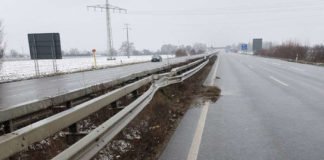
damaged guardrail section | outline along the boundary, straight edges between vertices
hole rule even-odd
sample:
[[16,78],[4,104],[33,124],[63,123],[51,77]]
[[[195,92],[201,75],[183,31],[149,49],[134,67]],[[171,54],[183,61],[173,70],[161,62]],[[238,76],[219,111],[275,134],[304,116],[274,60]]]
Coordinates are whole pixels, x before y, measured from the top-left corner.
[[90,159],[94,156],[106,145],[125,127],[146,107],[153,98],[154,94],[161,88],[172,84],[179,83],[185,80],[193,75],[203,68],[210,61],[208,60],[191,70],[175,78],[173,77],[159,77],[159,79],[154,81],[150,89],[120,112],[104,123],[98,127],[86,136],[64,151],[52,159],[54,160],[69,160]]
[[[137,81],[98,97],[76,106],[68,110],[59,113],[48,118],[42,120],[11,133],[0,136],[0,159],[5,159],[25,149],[30,145],[34,143],[42,140],[64,129],[88,116],[115,101],[123,97],[145,85],[152,83],[150,88],[141,96],[125,108],[101,125],[63,152],[53,159],[59,160],[68,159],[88,159],[92,157],[129,123],[150,101],[153,97],[155,93],[159,88],[172,84],[181,82],[188,78],[203,68],[207,64],[209,60],[205,58],[176,69],[169,73],[158,75],[153,75]],[[184,72],[179,75],[180,72]],[[193,68],[189,69],[191,67],[195,67]]]

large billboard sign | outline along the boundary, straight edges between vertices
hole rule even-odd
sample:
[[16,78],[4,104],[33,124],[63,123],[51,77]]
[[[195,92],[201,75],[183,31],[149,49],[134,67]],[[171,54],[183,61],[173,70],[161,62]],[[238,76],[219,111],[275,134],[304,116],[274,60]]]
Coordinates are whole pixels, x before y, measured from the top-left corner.
[[253,51],[254,53],[260,50],[262,50],[263,46],[263,40],[261,39],[253,39]]
[[62,59],[62,54],[61,50],[60,37],[59,33],[40,33],[36,34],[28,34],[28,36],[29,46],[31,59],[35,60],[38,59]]

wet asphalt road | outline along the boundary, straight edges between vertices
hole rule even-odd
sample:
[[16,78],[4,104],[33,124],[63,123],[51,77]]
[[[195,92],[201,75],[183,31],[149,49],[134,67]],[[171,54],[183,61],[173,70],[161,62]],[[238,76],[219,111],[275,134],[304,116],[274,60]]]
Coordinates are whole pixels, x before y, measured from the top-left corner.
[[[222,89],[222,97],[215,103],[210,105],[206,119],[201,140],[197,159],[202,160],[319,160],[324,159],[324,67],[319,67],[287,62],[279,60],[262,58],[235,54],[222,54],[217,74],[222,79],[216,80],[216,84]],[[193,138],[195,134],[199,117],[202,109],[195,108],[188,112],[180,124],[160,159],[163,160],[178,160],[187,159]]]
[[[150,62],[125,66],[119,67],[100,70],[69,74],[43,78],[37,79],[27,80],[9,83],[0,84],[0,111],[22,103],[26,103],[27,102],[54,96],[69,92],[74,90],[83,88],[88,87],[93,85],[111,81],[131,74],[153,69],[168,65],[186,61],[187,59],[192,58],[199,57],[197,56],[193,56],[191,57],[174,58],[169,60],[165,59],[161,62],[154,63]],[[203,55],[199,55],[200,57]]]

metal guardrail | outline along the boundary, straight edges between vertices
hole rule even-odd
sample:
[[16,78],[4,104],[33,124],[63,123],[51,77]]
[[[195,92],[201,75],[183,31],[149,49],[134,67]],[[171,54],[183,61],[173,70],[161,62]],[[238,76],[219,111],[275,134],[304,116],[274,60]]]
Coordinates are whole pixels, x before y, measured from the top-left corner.
[[25,149],[30,145],[36,142],[40,141],[77,122],[97,111],[111,103],[125,96],[133,91],[138,89],[143,86],[153,81],[151,76],[133,83],[104,95],[100,96],[70,109],[62,112],[23,128],[8,134],[4,135],[0,137],[0,159],[6,158],[16,153]]
[[125,127],[138,115],[153,98],[155,93],[161,88],[172,84],[179,83],[185,80],[193,75],[203,68],[209,61],[208,60],[191,70],[176,77],[158,77],[161,79],[154,81],[150,89],[128,106],[111,118],[95,129],[86,136],[52,159],[55,160],[87,160],[93,157],[104,147]]
[[[168,69],[168,66],[164,66],[162,67],[145,71],[125,76],[113,81],[103,83],[76,90],[70,91],[66,93],[52,97],[37,100],[9,107],[7,109],[1,110],[0,111],[0,122],[3,122],[20,117],[42,110],[46,109],[52,106],[59,105],[65,102],[73,100],[102,90],[104,88],[108,88],[128,81],[138,77],[142,77],[151,74],[153,74],[162,70]],[[197,58],[200,58],[205,56],[209,56],[211,54],[206,54],[204,55],[191,57],[185,60],[186,61]],[[183,70],[180,68],[176,70]]]
[[199,59],[201,60],[198,60],[194,62],[190,63],[187,65],[178,67],[171,70],[171,75],[175,75],[181,71],[185,70],[202,62],[203,61],[205,60],[203,59]]
[[[57,114],[50,117],[42,120],[11,133],[4,135],[0,137],[0,159],[4,159],[9,157],[25,149],[30,145],[36,142],[40,141],[77,122],[97,111],[111,103],[125,96],[133,91],[138,89],[143,86],[152,82],[155,76],[150,76],[148,77],[108,93],[76,106],[70,109]],[[199,70],[209,62],[205,62],[194,69],[182,74],[184,75],[181,79],[181,75],[177,77],[177,80],[171,78],[169,74],[161,74],[159,78],[160,78],[160,82],[157,84],[161,84],[167,82],[166,86],[172,83],[177,83],[183,81],[183,77],[187,76]],[[118,115],[128,113],[126,108],[117,114]],[[180,72],[185,69],[187,69],[185,66],[183,69],[179,69],[178,72]],[[142,97],[148,93],[152,94],[154,92],[152,91],[144,94]],[[110,121],[116,120],[115,115]],[[137,99],[134,103],[140,101],[142,99]],[[170,81],[165,81],[165,79],[170,79]],[[148,90],[152,90],[152,87]]]

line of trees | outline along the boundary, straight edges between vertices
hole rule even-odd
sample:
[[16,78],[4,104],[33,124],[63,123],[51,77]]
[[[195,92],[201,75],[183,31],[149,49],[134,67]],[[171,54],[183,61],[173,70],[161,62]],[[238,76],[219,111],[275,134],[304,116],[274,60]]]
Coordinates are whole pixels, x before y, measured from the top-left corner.
[[91,51],[80,51],[80,50],[76,48],[73,48],[68,51],[62,51],[63,56],[90,56],[92,55]]
[[[156,51],[151,51],[146,49],[139,51],[140,50],[136,50],[134,43],[130,43],[129,46],[130,55],[152,55],[156,54],[161,55],[173,55],[180,56],[193,55],[205,53],[207,50],[207,45],[200,43],[195,43],[195,44],[191,46],[192,45],[183,46],[185,45],[179,46],[178,46],[170,44],[166,44],[162,45],[160,50]],[[119,50],[119,54],[117,55],[125,56],[127,55],[128,47],[128,46],[127,42],[123,42]]]
[[113,55],[116,56],[116,55],[121,56],[127,56],[128,52],[128,48],[129,49],[130,55],[136,56],[139,55],[156,55],[154,54],[161,55],[173,55],[180,56],[180,54],[176,54],[181,52],[181,56],[188,55],[193,55],[205,53],[207,50],[207,45],[200,43],[195,43],[195,44],[191,46],[191,45],[184,46],[184,45],[179,46],[170,44],[166,44],[162,45],[160,49],[156,51],[152,51],[147,49],[139,50],[138,51],[135,47],[135,44],[132,42],[129,43],[129,47],[128,44],[125,40],[125,42],[123,42],[121,46],[118,50],[119,51],[114,50]]
[[321,63],[319,62],[324,63],[324,45],[318,45],[314,46],[312,49],[311,47],[307,53],[306,57],[306,61],[307,60],[311,62],[319,63]]
[[324,45],[317,45],[313,47],[306,46],[299,43],[297,42],[289,41],[280,45],[266,49],[261,50],[255,53],[257,55],[271,57],[287,59],[289,59],[293,60],[297,58],[299,59],[297,60],[320,63],[318,62],[324,62]]
[[178,46],[169,44],[163,45],[162,46],[159,54],[169,54],[176,55],[178,57],[184,56],[193,55],[201,54],[206,52],[208,48],[206,44],[200,43],[196,43],[191,46],[192,45],[184,45]]

